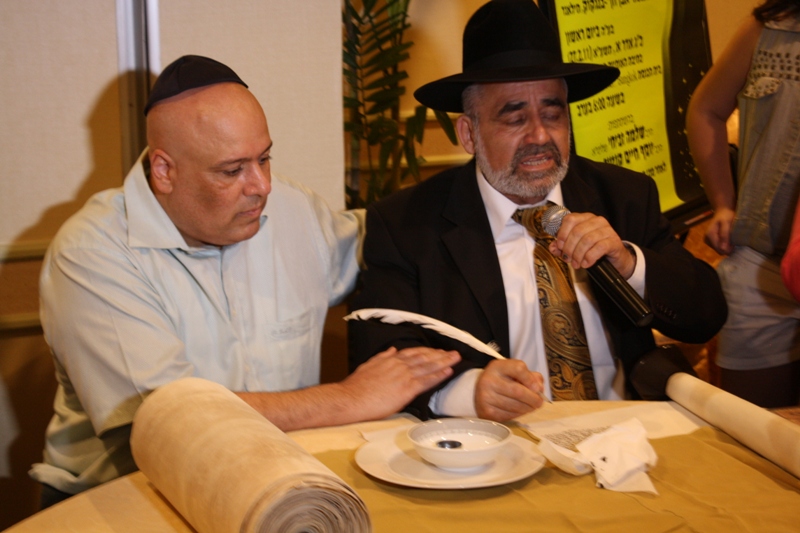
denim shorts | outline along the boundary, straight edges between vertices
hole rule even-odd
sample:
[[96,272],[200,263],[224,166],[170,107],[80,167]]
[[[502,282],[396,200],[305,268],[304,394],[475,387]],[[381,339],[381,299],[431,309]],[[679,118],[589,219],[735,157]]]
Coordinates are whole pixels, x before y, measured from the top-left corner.
[[722,368],[734,370],[751,370],[769,368],[784,365],[800,359],[800,304],[791,295],[782,282],[779,260],[765,256],[747,247],[737,247],[731,255],[720,263],[717,269],[728,306],[728,318],[719,335],[717,363]]

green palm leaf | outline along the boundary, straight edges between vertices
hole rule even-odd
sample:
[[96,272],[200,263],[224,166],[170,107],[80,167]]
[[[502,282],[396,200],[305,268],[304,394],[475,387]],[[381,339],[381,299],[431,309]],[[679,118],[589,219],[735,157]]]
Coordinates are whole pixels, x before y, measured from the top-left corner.
[[[416,156],[416,145],[422,142],[426,125],[427,107],[417,106],[413,115],[406,120],[404,132],[400,131],[400,98],[407,90],[401,83],[409,77],[400,65],[409,58],[413,42],[404,40],[405,32],[410,26],[408,19],[409,0],[345,0],[342,12],[343,34],[344,130],[349,135],[348,144],[350,169],[346,187],[349,207],[358,207],[375,201],[399,188],[404,178],[411,176],[419,182],[421,157]],[[447,113],[437,113],[436,118],[452,142],[456,144],[454,127]],[[361,191],[361,181],[367,185],[367,191]]]

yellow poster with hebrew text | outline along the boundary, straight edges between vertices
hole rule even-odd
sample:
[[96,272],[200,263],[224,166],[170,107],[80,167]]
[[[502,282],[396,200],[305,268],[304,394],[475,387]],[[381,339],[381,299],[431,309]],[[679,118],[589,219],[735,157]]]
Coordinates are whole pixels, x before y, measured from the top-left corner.
[[607,162],[642,172],[654,178],[658,186],[662,210],[666,211],[682,203],[675,190],[666,123],[664,93],[664,47],[672,21],[672,2],[661,0],[554,0],[563,58],[567,62],[583,62],[603,64],[620,68],[620,78],[598,95],[570,104],[576,153],[597,161]]

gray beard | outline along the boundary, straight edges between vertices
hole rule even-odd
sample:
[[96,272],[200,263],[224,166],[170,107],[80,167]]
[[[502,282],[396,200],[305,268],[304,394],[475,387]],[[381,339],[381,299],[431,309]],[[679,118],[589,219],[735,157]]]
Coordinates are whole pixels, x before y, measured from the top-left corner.
[[[520,147],[515,154],[508,168],[502,169],[493,169],[486,159],[482,139],[479,132],[477,132],[476,155],[477,163],[479,168],[489,183],[499,192],[507,197],[514,197],[531,200],[544,199],[556,185],[563,180],[568,170],[569,154],[564,158],[554,143],[550,142],[543,145],[528,145]],[[523,158],[544,153],[551,153],[557,167],[544,171],[532,171],[516,170]]]

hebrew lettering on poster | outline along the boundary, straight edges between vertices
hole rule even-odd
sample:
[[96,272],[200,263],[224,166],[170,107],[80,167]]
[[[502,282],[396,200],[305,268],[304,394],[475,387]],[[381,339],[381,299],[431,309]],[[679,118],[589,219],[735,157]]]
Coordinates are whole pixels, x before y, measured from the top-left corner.
[[654,178],[658,186],[662,210],[673,219],[707,203],[689,151],[685,131],[685,114],[691,94],[711,64],[704,3],[697,0],[548,0],[541,5],[559,32],[563,61],[596,63],[617,67],[621,73],[617,81],[600,93],[570,105],[575,149],[578,154],[597,161],[607,162],[642,172]]

